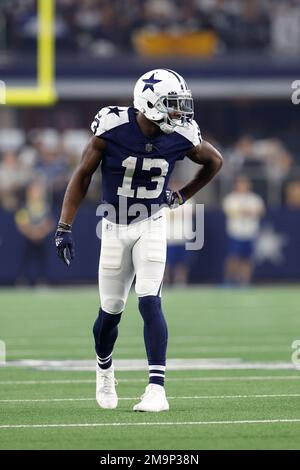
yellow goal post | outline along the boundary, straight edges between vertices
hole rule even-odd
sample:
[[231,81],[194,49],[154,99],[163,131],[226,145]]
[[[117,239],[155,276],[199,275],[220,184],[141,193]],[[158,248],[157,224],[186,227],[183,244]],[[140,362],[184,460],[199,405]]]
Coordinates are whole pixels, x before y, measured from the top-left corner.
[[32,106],[36,105],[47,106],[54,104],[57,98],[55,87],[55,0],[37,0],[38,33],[37,38],[37,85],[34,87],[11,87],[7,86],[5,92],[5,104],[9,106]]

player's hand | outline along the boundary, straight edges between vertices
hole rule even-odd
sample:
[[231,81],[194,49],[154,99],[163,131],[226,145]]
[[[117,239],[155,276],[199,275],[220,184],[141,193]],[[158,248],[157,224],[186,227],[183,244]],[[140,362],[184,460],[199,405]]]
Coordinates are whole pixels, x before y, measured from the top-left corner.
[[180,191],[173,191],[169,189],[168,188],[165,192],[165,199],[167,204],[170,209],[174,209],[178,207],[183,204],[184,204],[185,200],[184,196],[183,195]]
[[61,222],[59,222],[55,236],[56,252],[60,259],[61,258],[63,262],[69,266],[72,259],[74,259],[75,253],[74,244],[73,240],[72,235],[71,225],[66,224]]

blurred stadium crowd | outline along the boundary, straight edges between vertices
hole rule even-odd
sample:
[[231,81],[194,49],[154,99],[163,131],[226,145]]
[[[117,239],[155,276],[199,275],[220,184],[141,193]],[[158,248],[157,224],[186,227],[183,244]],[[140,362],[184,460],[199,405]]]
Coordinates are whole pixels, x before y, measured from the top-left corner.
[[[20,129],[0,129],[0,207],[5,210],[12,211],[17,210],[23,200],[26,189],[33,182],[39,179],[47,191],[49,202],[54,207],[61,203],[66,185],[74,168],[78,162],[82,151],[90,135],[88,129],[69,129],[61,132],[53,128],[31,129],[27,133]],[[222,199],[227,192],[231,190],[235,177],[241,174],[247,175],[254,181],[256,190],[266,201],[269,206],[279,206],[300,207],[300,179],[295,178],[294,155],[279,138],[256,138],[251,135],[243,135],[226,147],[212,137],[208,139],[220,149],[225,159],[223,170],[217,179],[206,190],[199,193],[199,202],[204,202],[209,207],[220,207]],[[195,171],[193,163],[186,159],[179,163],[175,171],[173,180],[179,185],[192,178]],[[88,200],[94,202],[100,202],[100,172],[97,172],[92,182],[88,195]]]
[[11,211],[16,210],[23,199],[27,187],[38,180],[42,183],[48,194],[49,202],[52,206],[61,203],[64,191],[70,175],[80,156],[78,149],[82,149],[86,142],[89,135],[87,131],[81,130],[67,131],[61,134],[54,129],[35,129],[26,134],[20,129],[1,129],[0,134],[0,199],[2,208]]
[[[294,0],[170,0],[56,0],[56,36],[59,53],[84,51],[84,54],[112,56],[121,52],[127,52],[135,49],[135,36],[142,31],[151,32],[185,33],[189,32],[210,31],[215,35],[216,43],[215,53],[221,55],[228,53],[255,52],[261,54],[266,52],[291,55],[299,53],[300,45],[300,0]],[[6,50],[11,52],[29,49],[35,47],[37,26],[36,7],[36,0],[1,0],[0,27],[0,41]]]

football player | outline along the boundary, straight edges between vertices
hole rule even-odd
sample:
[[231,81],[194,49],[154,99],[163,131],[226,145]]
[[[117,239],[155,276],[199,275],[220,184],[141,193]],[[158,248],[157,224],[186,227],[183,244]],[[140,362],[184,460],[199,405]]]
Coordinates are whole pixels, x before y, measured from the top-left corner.
[[[102,174],[102,197],[106,214],[103,218],[99,270],[99,287],[101,307],[93,328],[97,358],[96,387],[96,400],[101,408],[116,408],[118,403],[112,358],[113,349],[118,335],[118,327],[134,277],[136,277],[135,287],[140,312],[144,321],[144,339],[149,367],[149,383],[139,403],[134,406],[135,411],[159,412],[169,409],[164,387],[167,341],[167,325],[161,308],[161,290],[166,258],[166,229],[165,206],[176,208],[190,198],[213,178],[222,166],[222,156],[212,145],[202,139],[198,125],[193,119],[193,99],[184,79],[175,70],[157,69],[146,73],[137,80],[134,90],[134,107],[107,106],[101,109],[95,117],[91,129],[94,135],[83,152],[83,156],[68,185],[56,234],[57,255],[68,265],[74,257],[74,243],[72,237],[72,224],[77,211],[87,191],[93,174],[101,164]],[[192,180],[178,191],[168,190],[168,181],[176,161],[186,156],[201,166]]]

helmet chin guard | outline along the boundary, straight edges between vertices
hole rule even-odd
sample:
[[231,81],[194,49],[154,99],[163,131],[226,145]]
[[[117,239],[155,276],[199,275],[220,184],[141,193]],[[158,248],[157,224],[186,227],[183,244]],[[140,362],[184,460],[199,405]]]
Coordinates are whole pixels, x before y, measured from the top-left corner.
[[[170,133],[174,132],[176,126],[171,125],[164,122],[160,123],[157,123],[161,130],[163,132],[167,134],[172,134]],[[153,121],[154,123],[156,122],[154,121]]]
[[144,114],[147,119],[158,125],[163,132],[168,134],[173,132],[176,126],[186,127],[193,118],[194,112],[192,95],[186,84],[185,80],[178,74],[171,70],[161,69],[157,69],[146,73],[138,79],[134,89],[134,107]]

